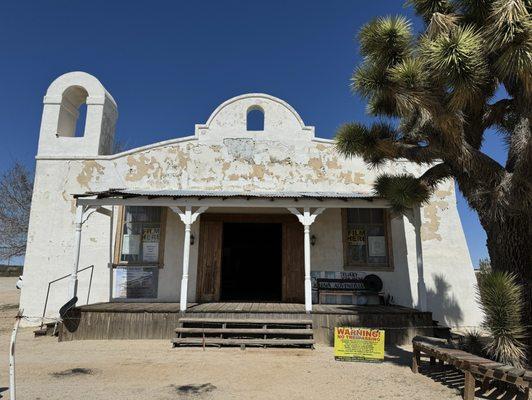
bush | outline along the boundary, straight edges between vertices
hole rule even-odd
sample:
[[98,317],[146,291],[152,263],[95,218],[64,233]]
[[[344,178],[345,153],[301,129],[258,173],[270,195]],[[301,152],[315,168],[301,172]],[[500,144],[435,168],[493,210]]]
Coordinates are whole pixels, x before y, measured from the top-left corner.
[[483,327],[487,330],[489,337],[484,348],[488,356],[499,362],[521,368],[526,364],[526,347],[522,340],[525,339],[526,331],[521,321],[524,307],[523,290],[517,282],[515,275],[508,272],[497,271],[483,273],[479,283],[477,294],[481,308],[484,313]]
[[475,355],[484,357],[488,356],[484,350],[486,340],[478,329],[474,329],[466,332],[461,340],[460,347],[463,350]]

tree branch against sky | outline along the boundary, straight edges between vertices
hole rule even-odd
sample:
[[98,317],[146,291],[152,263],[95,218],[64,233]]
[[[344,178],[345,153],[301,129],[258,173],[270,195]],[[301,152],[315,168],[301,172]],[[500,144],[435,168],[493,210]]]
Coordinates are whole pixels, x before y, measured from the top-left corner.
[[[353,73],[352,89],[366,99],[368,113],[382,120],[370,126],[354,123],[346,124],[337,131],[337,148],[347,156],[361,156],[369,164],[377,167],[389,161],[405,159],[428,168],[422,176],[382,174],[376,180],[375,189],[378,194],[389,200],[393,209],[399,212],[428,201],[437,184],[447,178],[454,178],[470,207],[477,212],[481,223],[487,234],[487,245],[493,269],[514,271],[527,291],[528,315],[532,315],[531,294],[532,164],[532,24],[530,16],[530,4],[522,0],[413,0],[408,3],[425,22],[425,30],[419,35],[413,34],[411,22],[402,16],[377,18],[365,25],[358,34],[363,61]],[[507,147],[507,161],[503,166],[480,149],[488,131],[494,128],[504,137]],[[505,93],[502,99],[494,99],[495,92]]]
[[13,167],[5,172],[0,178],[0,260],[8,260],[15,257],[22,257],[25,253],[33,183],[31,174],[22,164],[16,163]]

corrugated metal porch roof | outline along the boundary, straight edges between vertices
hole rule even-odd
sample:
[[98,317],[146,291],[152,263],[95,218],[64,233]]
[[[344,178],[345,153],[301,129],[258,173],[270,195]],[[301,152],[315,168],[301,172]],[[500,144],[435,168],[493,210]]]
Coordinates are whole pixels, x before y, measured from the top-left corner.
[[129,189],[110,189],[105,191],[87,192],[83,194],[73,195],[77,198],[91,197],[102,198],[116,197],[120,198],[137,197],[148,197],[153,198],[160,197],[183,198],[243,198],[247,199],[256,198],[268,199],[275,198],[296,198],[300,199],[304,198],[317,199],[373,199],[377,197],[371,192],[310,192],[298,191],[270,192],[236,191],[183,190],[151,190]]

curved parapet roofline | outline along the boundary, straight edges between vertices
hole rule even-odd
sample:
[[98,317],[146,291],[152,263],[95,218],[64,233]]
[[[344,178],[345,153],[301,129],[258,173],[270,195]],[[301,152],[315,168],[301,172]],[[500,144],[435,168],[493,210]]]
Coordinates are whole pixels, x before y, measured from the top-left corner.
[[236,96],[227,100],[221,104],[213,111],[205,124],[197,125],[200,127],[210,127],[212,122],[220,112],[223,109],[227,106],[233,103],[244,99],[253,98],[257,98],[269,100],[277,103],[289,110],[292,115],[296,118],[300,125],[302,129],[310,129],[311,127],[306,126],[300,115],[298,113],[292,106],[285,101],[279,98],[263,93],[248,93],[242,95]]

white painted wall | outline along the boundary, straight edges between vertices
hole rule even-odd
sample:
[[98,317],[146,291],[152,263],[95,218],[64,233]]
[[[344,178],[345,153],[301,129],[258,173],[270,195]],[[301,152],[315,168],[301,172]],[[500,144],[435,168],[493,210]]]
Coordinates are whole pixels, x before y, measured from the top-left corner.
[[[368,169],[363,160],[357,158],[345,159],[336,152],[332,141],[314,137],[314,128],[306,125],[294,109],[282,100],[263,94],[248,94],[231,99],[219,106],[205,124],[196,125],[194,136],[165,141],[110,156],[117,113],[114,100],[97,79],[85,73],[76,72],[64,75],[52,83],[45,98],[37,158],[35,185],[30,221],[21,304],[27,315],[40,315],[48,281],[70,273],[74,257],[73,250],[75,203],[72,194],[116,188],[257,191],[326,191],[371,193],[373,182],[378,173],[385,171],[422,173],[421,167],[405,162],[388,164],[378,171]],[[474,298],[474,274],[457,211],[452,182],[445,182],[421,211],[424,264],[429,308],[437,319],[458,325],[478,323],[479,315]],[[397,303],[415,307],[418,303],[415,234],[408,218],[400,217],[391,221],[395,271],[378,273]],[[95,264],[90,302],[109,301],[109,218],[95,213],[83,227],[80,267]],[[319,238],[312,250],[312,270],[343,270],[340,211],[329,209],[318,217],[311,231]],[[159,274],[159,301],[176,301],[179,297],[184,226],[173,213],[168,212],[164,265]],[[89,114],[84,137],[58,136],[60,109],[65,106],[63,93],[73,86],[83,87],[88,94]],[[261,132],[247,132],[245,121],[247,109],[260,106],[265,111],[265,129]],[[197,221],[191,228],[197,242],[191,249],[191,263],[188,299],[194,301],[199,230]],[[53,288],[49,307],[50,315],[56,315],[58,309],[67,299],[67,279]],[[88,272],[80,273],[79,292],[80,304],[85,301]]]

